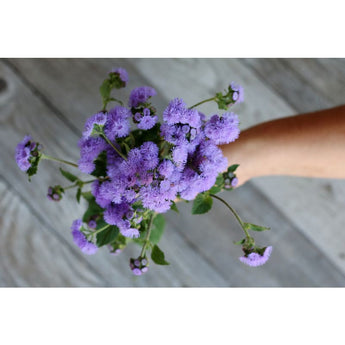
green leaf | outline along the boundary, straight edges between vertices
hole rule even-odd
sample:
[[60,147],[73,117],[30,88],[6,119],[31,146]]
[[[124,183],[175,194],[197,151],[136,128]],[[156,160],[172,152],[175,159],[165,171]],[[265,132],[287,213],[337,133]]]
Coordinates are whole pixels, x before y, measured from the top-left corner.
[[114,226],[111,226],[100,232],[96,235],[96,243],[98,247],[100,247],[108,244],[114,241],[117,237],[119,233],[119,231],[118,227]]
[[245,239],[242,239],[242,240],[235,242],[236,241],[232,242],[236,245],[241,245],[245,243]]
[[87,191],[89,192],[85,192],[81,193],[82,197],[86,200],[89,201],[94,197],[91,192],[92,191]]
[[228,169],[227,171],[228,173],[231,172],[235,172],[235,171],[239,166],[239,164],[233,164],[235,165],[231,165]]
[[104,101],[107,101],[109,99],[111,90],[111,84],[109,80],[110,79],[105,79],[100,87],[100,93]]
[[199,194],[198,194],[193,203],[192,210],[192,214],[203,214],[208,212],[212,207],[213,202],[212,197],[207,194],[201,193]]
[[94,162],[95,164],[95,168],[93,172],[90,174],[93,176],[99,177],[103,177],[107,176],[107,171],[106,173],[107,165],[106,167],[107,159],[106,153],[104,150],[97,158]]
[[162,214],[158,214],[154,219],[153,222],[150,237],[149,239],[151,243],[156,244],[158,244],[164,232],[165,223],[165,219],[163,215]]
[[39,153],[38,155],[31,158],[30,159],[31,166],[26,172],[28,176],[29,181],[31,181],[31,176],[35,175],[37,173],[38,169],[38,165],[41,159],[41,155]]
[[74,181],[78,180],[78,177],[77,177],[69,172],[60,168],[60,171],[63,176],[67,179],[72,182],[76,182]]
[[78,203],[80,203],[81,193],[81,188],[79,188],[77,189],[76,198]]
[[260,232],[268,230],[270,230],[270,228],[268,227],[261,226],[249,223],[244,223],[245,228],[248,230],[250,230]]
[[165,256],[163,252],[161,250],[157,245],[154,245],[151,253],[151,257],[154,262],[159,265],[168,265],[171,263],[169,263],[165,260]]
[[173,200],[171,207],[171,209],[177,213],[179,213],[179,211],[175,202]]
[[216,185],[212,187],[209,191],[210,194],[215,194],[221,191],[222,189],[222,187],[218,186],[217,187]]
[[[89,204],[88,207],[83,216],[83,222],[87,223],[90,219],[92,216],[99,215],[103,212],[103,210],[96,202],[94,197],[92,196],[93,197],[88,200]],[[83,194],[85,194],[84,192]]]

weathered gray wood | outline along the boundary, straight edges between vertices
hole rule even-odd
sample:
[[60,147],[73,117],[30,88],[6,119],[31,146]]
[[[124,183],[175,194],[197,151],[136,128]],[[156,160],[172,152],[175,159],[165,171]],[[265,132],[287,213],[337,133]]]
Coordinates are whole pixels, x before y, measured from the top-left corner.
[[105,283],[96,271],[89,266],[79,255],[75,255],[68,246],[62,244],[60,239],[53,235],[49,229],[50,225],[44,225],[37,219],[30,209],[9,187],[0,180],[0,210],[1,214],[0,221],[1,236],[0,247],[0,286],[10,286],[14,287],[19,286],[37,287],[48,286],[62,287],[71,286],[104,286]]
[[[272,258],[263,267],[251,268],[240,264],[238,257],[243,255],[240,246],[234,246],[233,241],[241,240],[244,236],[240,227],[228,209],[217,200],[214,200],[214,206],[207,215],[191,216],[191,204],[180,206],[180,217],[168,213],[167,218],[189,241],[196,245],[199,249],[228,280],[230,286],[251,287],[286,286],[284,287],[305,286],[345,286],[345,276],[309,239],[304,236],[303,232],[296,228],[287,217],[274,207],[264,194],[255,188],[242,188],[233,191],[221,193],[222,198],[232,205],[240,213],[242,218],[256,224],[269,225],[273,224],[272,230],[263,233],[253,234],[257,240],[257,244],[262,246],[273,245]],[[256,204],[260,202],[260,208]]]
[[[242,213],[250,206],[248,217],[266,212],[264,208],[277,206],[285,214],[284,241],[274,242],[275,250],[275,263],[260,268],[260,275],[252,271],[247,271],[236,261],[239,254],[233,255],[234,247],[231,243],[235,234],[230,233],[223,227],[222,222],[228,222],[229,214],[223,209],[210,226],[214,228],[215,235],[210,237],[210,241],[205,241],[205,217],[193,218],[185,213],[185,218],[178,218],[173,214],[168,214],[169,226],[162,242],[173,266],[160,270],[171,277],[173,271],[178,278],[184,277],[185,281],[168,279],[166,286],[186,285],[191,286],[223,286],[227,284],[237,286],[342,286],[343,281],[338,271],[327,261],[328,257],[343,270],[343,262],[339,262],[330,248],[339,248],[339,243],[330,242],[330,233],[324,230],[329,214],[324,213],[313,222],[314,229],[304,228],[311,223],[308,216],[299,210],[299,202],[307,187],[319,196],[320,180],[314,185],[315,180],[296,179],[301,183],[284,178],[269,178],[254,182],[274,203],[263,203],[258,194],[249,184],[236,191],[241,196],[231,203]],[[197,59],[169,60],[161,59],[134,59],[120,61],[104,60],[11,60],[11,65],[15,65],[21,78],[28,79],[26,85],[35,92],[48,107],[58,113],[63,122],[70,116],[70,122],[81,124],[89,114],[97,110],[99,99],[97,93],[97,87],[105,72],[115,65],[122,65],[132,72],[130,77],[137,82],[136,87],[146,80],[160,91],[163,98],[156,97],[160,111],[172,97],[182,96],[189,104],[193,104],[215,92],[224,88],[229,81],[234,80],[245,85],[246,103],[236,109],[241,116],[243,128],[265,120],[293,114],[295,110],[263,81],[239,60]],[[280,228],[280,218],[273,212],[264,222],[273,228],[267,239],[270,240],[273,232]],[[309,217],[325,205],[315,200],[310,209]],[[300,231],[309,238],[298,242],[304,244],[297,253],[293,253],[296,239],[304,238]],[[215,105],[207,104],[201,108],[208,113],[216,112]],[[287,276],[277,274],[280,268],[285,262],[289,258],[286,267]],[[186,256],[177,263],[172,263],[177,252]],[[218,277],[218,281],[206,278],[211,272]],[[188,251],[195,255],[194,259],[188,263]],[[323,270],[319,278],[314,278],[318,268]],[[290,199],[280,198],[281,194],[285,195],[288,191]],[[213,252],[220,255],[210,255],[210,244]],[[84,83],[79,85],[80,78],[85,78]],[[344,223],[339,215],[338,224]],[[313,259],[320,258],[321,265]],[[74,70],[72,75],[64,72]],[[293,224],[298,224],[299,231]],[[180,236],[185,236],[186,243]],[[204,265],[210,268],[208,272]],[[140,78],[139,72],[145,79]],[[296,269],[299,262],[300,269]],[[331,272],[328,277],[326,271]]]
[[58,171],[56,163],[43,162],[38,174],[33,179],[31,185],[26,181],[26,177],[16,166],[13,156],[16,143],[20,141],[25,133],[29,133],[37,140],[45,145],[46,151],[55,156],[62,157],[74,161],[78,160],[78,149],[76,145],[78,137],[63,121],[60,115],[56,116],[54,112],[37,97],[33,93],[31,89],[23,85],[22,81],[7,67],[0,62],[0,73],[10,86],[6,100],[6,104],[0,105],[1,116],[0,141],[3,149],[0,154],[1,160],[0,173],[16,191],[37,213],[45,222],[52,225],[52,236],[60,237],[64,239],[60,244],[70,246],[75,255],[82,257],[98,272],[108,286],[180,286],[184,285],[205,286],[226,286],[227,282],[208,263],[193,252],[174,230],[167,230],[168,234],[162,244],[169,243],[169,239],[174,239],[174,245],[188,257],[189,263],[198,262],[200,269],[207,274],[199,275],[185,264],[183,255],[175,256],[170,260],[173,268],[152,268],[152,274],[148,273],[140,279],[135,279],[130,273],[128,266],[129,257],[138,255],[140,251],[137,247],[130,248],[119,258],[109,255],[105,249],[91,257],[82,255],[72,242],[69,227],[73,220],[80,217],[83,212],[83,205],[77,205],[74,200],[74,195],[68,196],[60,203],[54,203],[46,201],[45,197],[48,185],[59,183],[65,184]]

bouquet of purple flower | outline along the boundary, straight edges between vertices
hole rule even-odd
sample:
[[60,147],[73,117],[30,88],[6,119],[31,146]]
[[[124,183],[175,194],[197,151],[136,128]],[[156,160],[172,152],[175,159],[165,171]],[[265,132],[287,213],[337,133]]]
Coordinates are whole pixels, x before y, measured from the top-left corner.
[[[238,116],[232,112],[226,112],[221,115],[214,115],[209,119],[195,108],[199,105],[209,101],[215,101],[220,109],[227,111],[230,106],[243,101],[243,88],[232,82],[224,93],[218,93],[213,97],[189,107],[179,98],[173,99],[163,112],[163,122],[159,123],[156,109],[150,101],[157,93],[152,87],[145,86],[136,88],[131,91],[127,107],[121,100],[112,97],[113,90],[126,87],[128,80],[128,73],[122,68],[118,68],[109,73],[100,88],[103,104],[101,111],[93,115],[86,121],[83,132],[78,144],[80,149],[80,159],[77,164],[49,156],[42,152],[42,147],[28,135],[17,145],[15,157],[19,168],[27,173],[30,179],[37,171],[39,162],[43,159],[57,161],[77,168],[83,173],[91,175],[91,179],[83,180],[66,170],[60,169],[62,175],[73,184],[66,187],[58,185],[49,187],[47,197],[53,201],[60,201],[67,189],[76,188],[76,200],[83,198],[87,201],[88,206],[82,218],[74,221],[71,227],[73,240],[83,253],[91,255],[96,253],[99,247],[107,246],[112,254],[119,254],[131,240],[142,247],[139,257],[130,259],[130,267],[134,275],[140,275],[148,270],[149,261],[147,255],[149,251],[153,262],[160,265],[168,265],[163,252],[157,245],[163,233],[165,221],[162,214],[171,209],[178,212],[176,201],[193,201],[192,214],[200,214],[208,212],[212,206],[214,198],[222,202],[234,214],[245,234],[244,238],[235,244],[241,245],[244,253],[240,261],[251,266],[258,266],[267,262],[273,247],[258,247],[248,231],[263,231],[269,228],[243,222],[233,208],[216,194],[224,190],[232,190],[237,184],[236,170],[238,165],[229,165],[218,145],[227,144],[237,139],[240,133]],[[117,102],[117,106],[107,110],[109,102]],[[84,186],[91,184],[91,191],[85,191]]]

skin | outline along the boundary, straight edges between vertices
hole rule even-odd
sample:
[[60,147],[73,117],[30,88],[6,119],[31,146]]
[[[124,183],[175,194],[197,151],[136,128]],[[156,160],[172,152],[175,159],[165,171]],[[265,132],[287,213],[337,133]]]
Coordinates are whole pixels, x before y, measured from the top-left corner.
[[318,178],[332,178],[345,179],[345,105],[338,107],[279,119],[259,124],[241,132],[239,139],[232,143],[220,146],[224,154],[231,164],[240,164],[236,172],[240,186],[254,177],[274,175],[285,175]]

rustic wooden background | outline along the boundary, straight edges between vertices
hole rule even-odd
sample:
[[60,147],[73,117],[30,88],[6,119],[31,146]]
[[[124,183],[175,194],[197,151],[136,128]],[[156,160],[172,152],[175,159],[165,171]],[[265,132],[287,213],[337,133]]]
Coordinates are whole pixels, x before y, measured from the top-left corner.
[[[128,268],[128,258],[138,254],[140,248],[133,245],[116,258],[103,249],[93,256],[84,256],[73,243],[69,229],[72,221],[82,215],[83,207],[75,204],[73,192],[60,203],[49,202],[45,197],[48,184],[66,184],[58,171],[59,164],[44,161],[30,184],[14,162],[14,148],[25,134],[30,134],[45,147],[47,153],[74,161],[78,160],[77,142],[85,119],[100,109],[99,85],[112,67],[122,66],[128,70],[130,77],[129,88],[145,85],[155,86],[159,93],[154,102],[161,112],[171,98],[180,96],[191,105],[225,88],[231,80],[243,84],[245,91],[245,103],[235,107],[240,116],[242,129],[263,121],[343,104],[345,91],[345,59],[1,59],[0,64],[0,260],[0,286],[44,287],[55,286],[97,286],[232,287],[260,287],[345,286],[345,181],[340,180],[287,177],[266,177],[256,179],[224,196],[245,220],[272,227],[271,232],[257,235],[258,244],[274,246],[271,260],[265,265],[255,269],[245,266],[237,260],[242,251],[231,242],[240,239],[242,234],[231,214],[220,204],[215,201],[213,210],[206,215],[194,216],[190,214],[190,204],[180,206],[180,214],[167,212],[167,226],[161,245],[171,266],[163,267],[152,264],[148,273],[141,277],[133,277]],[[215,104],[206,104],[201,109],[210,114],[216,111]],[[129,94],[129,89],[121,92],[124,97]]]

